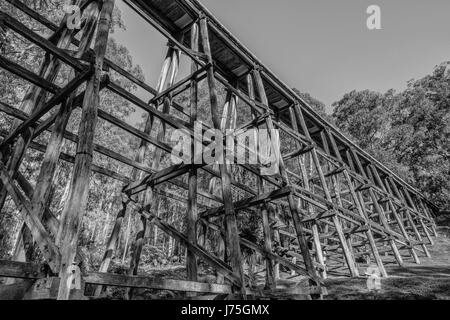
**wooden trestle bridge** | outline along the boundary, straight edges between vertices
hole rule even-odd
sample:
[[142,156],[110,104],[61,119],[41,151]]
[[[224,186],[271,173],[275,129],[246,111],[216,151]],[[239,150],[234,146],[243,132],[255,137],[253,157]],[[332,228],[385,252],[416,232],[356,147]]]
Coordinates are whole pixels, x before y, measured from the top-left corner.
[[[0,67],[32,83],[19,109],[0,101],[0,111],[17,119],[15,128],[10,132],[1,131],[0,153],[0,206],[10,196],[23,217],[22,245],[35,241],[45,260],[44,264],[31,261],[0,261],[0,276],[23,279],[0,287],[0,296],[15,297],[73,299],[86,297],[83,289],[86,284],[96,285],[97,290],[90,296],[98,296],[103,286],[163,289],[191,292],[190,296],[200,294],[269,297],[281,290],[306,295],[324,294],[322,279],[339,271],[353,277],[362,275],[357,262],[364,256],[376,264],[382,277],[388,276],[384,264],[393,261],[401,265],[408,260],[419,264],[421,257],[429,256],[428,248],[437,234],[433,217],[438,209],[411,186],[344,136],[279,79],[231,34],[205,7],[195,0],[122,0],[169,41],[158,82],[154,88],[104,57],[115,0],[72,0],[84,13],[81,30],[67,28],[67,15],[58,26],[17,0],[5,0],[54,33],[45,39],[8,14],[0,12],[1,25],[47,51],[38,74],[0,56]],[[252,128],[279,129],[280,135],[270,140],[282,146],[277,162],[278,174],[261,175],[261,164],[179,164],[164,167],[163,156],[171,153],[173,148],[167,141],[167,127],[184,130],[193,137],[198,105],[198,84],[203,81],[207,84],[212,127],[222,130],[231,129],[244,133]],[[136,275],[145,232],[138,232],[128,275],[108,273],[126,210],[133,210],[141,216],[142,231],[151,223],[186,247],[186,280],[172,280]],[[86,209],[90,171],[123,181],[123,208],[118,214],[99,269],[95,272],[79,272],[75,265],[80,224]],[[142,140],[134,160],[93,142],[97,117],[103,119]],[[98,107],[100,90],[109,90],[145,111],[148,117],[144,130],[139,130]],[[73,164],[69,193],[61,217],[57,218],[47,206],[59,158]],[[181,232],[157,216],[152,204],[156,198],[164,196],[186,204],[186,233]],[[243,247],[262,256],[265,267],[265,286],[256,290],[251,284],[241,256]],[[32,185],[18,170],[28,147],[45,153],[36,184]],[[239,219],[242,212],[259,216],[264,238],[254,242],[240,236]],[[134,169],[129,177],[93,164],[94,151]],[[109,79],[110,71],[134,83],[154,97],[149,102],[143,101]],[[222,237],[227,252],[212,253],[206,249],[203,235],[206,228]],[[223,278],[212,284],[198,281],[197,259],[212,267]],[[76,108],[83,110],[78,135],[66,131],[67,119]],[[280,264],[306,279],[306,285],[286,286],[286,273],[280,272]],[[64,65],[73,71],[70,82],[60,87],[54,81]],[[64,138],[77,144],[76,155],[64,154],[60,148]],[[181,61],[189,61],[191,74],[183,79],[176,79]],[[155,146],[151,168],[143,163],[150,144]],[[279,256],[276,249],[290,242],[291,257]],[[46,146],[33,140],[45,131],[51,132]],[[209,176],[212,183],[206,188],[196,182],[200,174]],[[188,199],[167,190],[167,184],[188,192]],[[246,108],[250,118],[239,124],[235,117]],[[190,99],[183,105],[175,101],[175,97],[184,92]],[[226,89],[225,105],[219,105],[219,87]],[[231,173],[239,169],[249,178],[242,182]],[[152,133],[157,120],[165,124]],[[70,45],[76,46],[77,50],[68,50]],[[204,130],[211,127],[204,123]]]

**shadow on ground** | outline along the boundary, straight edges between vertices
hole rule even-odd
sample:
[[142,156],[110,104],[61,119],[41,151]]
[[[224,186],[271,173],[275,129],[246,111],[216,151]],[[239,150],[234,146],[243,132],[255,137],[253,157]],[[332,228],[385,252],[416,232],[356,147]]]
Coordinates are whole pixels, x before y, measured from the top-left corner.
[[450,300],[450,235],[445,227],[439,227],[438,231],[439,237],[435,239],[435,246],[428,246],[431,255],[431,259],[420,255],[421,264],[419,265],[409,262],[405,263],[404,267],[395,266],[391,265],[386,267],[389,277],[386,279],[381,279],[381,290],[378,292],[368,290],[366,278],[353,279],[347,278],[332,278],[324,281],[329,294],[324,299],[339,300],[410,300],[441,299]]

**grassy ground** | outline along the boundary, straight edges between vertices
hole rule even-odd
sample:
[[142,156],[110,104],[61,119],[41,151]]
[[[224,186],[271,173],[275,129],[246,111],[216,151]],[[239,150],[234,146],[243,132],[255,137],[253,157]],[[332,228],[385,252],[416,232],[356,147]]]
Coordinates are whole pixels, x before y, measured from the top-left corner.
[[429,246],[431,258],[420,256],[421,264],[419,265],[409,262],[406,263],[404,267],[400,267],[393,265],[388,265],[387,270],[389,278],[381,280],[381,290],[378,292],[368,290],[365,278],[357,279],[342,278],[326,279],[325,284],[329,293],[324,299],[338,300],[361,299],[368,300],[394,300],[441,299],[450,300],[450,227],[439,227],[438,232],[440,236],[436,240],[434,246]]
[[[335,277],[324,280],[328,293],[323,299],[332,300],[353,300],[357,299],[370,300],[404,300],[443,299],[450,300],[450,227],[438,227],[439,237],[435,239],[435,246],[428,246],[432,258],[426,258],[423,254],[419,255],[421,262],[420,266],[405,259],[405,267],[399,267],[392,261],[386,267],[389,277],[381,280],[381,289],[378,293],[367,289],[367,278],[362,277],[357,279],[345,277]],[[148,290],[135,290],[133,298],[138,300],[147,299],[186,299],[186,293],[164,290]],[[151,275],[160,278],[185,279],[185,268],[183,263],[170,268],[166,267],[160,268],[151,268],[143,270],[145,274]],[[104,299],[123,299],[125,289],[109,287],[103,295]],[[199,281],[206,282],[215,282],[214,272],[208,268],[202,266]],[[298,299],[298,297],[282,296],[277,299]],[[120,273],[119,269],[114,271]]]

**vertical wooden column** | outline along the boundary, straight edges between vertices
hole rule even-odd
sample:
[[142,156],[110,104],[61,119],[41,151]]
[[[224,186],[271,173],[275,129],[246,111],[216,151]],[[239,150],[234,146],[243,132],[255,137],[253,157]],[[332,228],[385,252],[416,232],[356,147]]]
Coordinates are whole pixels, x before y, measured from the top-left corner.
[[[342,228],[340,221],[337,215],[333,215],[332,220],[339,238],[340,244],[348,267],[351,275],[355,277],[359,276],[358,270],[347,243]],[[311,151],[311,155],[315,166],[318,173],[325,196],[328,202],[332,203],[332,198],[327,186],[326,180],[322,170],[315,146]],[[299,105],[295,103],[295,110],[298,121],[307,138],[312,141],[310,134],[306,125],[306,123]]]
[[[156,88],[156,92],[158,93],[162,91],[168,75],[169,70],[172,60],[173,48],[169,47],[167,51],[157,83]],[[137,223],[137,229],[139,230],[136,235],[135,239],[133,239],[131,245],[132,249],[132,259],[130,260],[130,270],[134,270],[134,263],[131,267],[131,263],[137,258],[134,258],[136,254],[136,242],[140,242],[140,236],[144,234],[140,231],[146,229],[147,219],[140,219]],[[140,163],[143,163],[145,155],[149,147],[148,141],[142,140],[141,141],[135,160]],[[149,113],[146,120],[144,129],[144,133],[149,134],[151,133],[153,125],[154,117]],[[138,179],[142,177],[142,173],[139,173],[137,169],[132,169],[132,181],[136,181]],[[157,236],[157,228],[155,225],[154,229],[155,235],[155,243]],[[143,201],[142,195],[138,195],[138,201]]]
[[[55,176],[65,129],[73,108],[72,105],[75,94],[74,91],[65,102],[60,107],[58,111],[52,133],[49,139],[44,157],[36,183],[36,186],[30,199],[32,207],[32,214],[42,219],[44,212],[52,194],[53,186],[52,184]],[[99,8],[97,2],[93,2],[88,8],[86,22],[83,28],[81,40],[78,50],[74,57],[80,59],[89,48],[97,23]],[[16,260],[20,257],[30,255],[25,253],[24,250],[33,250],[33,243],[25,239],[31,239],[29,229],[23,223],[15,249],[13,259]],[[74,71],[72,71],[72,80],[74,77]]]
[[[334,192],[336,201],[340,208],[344,208],[343,202],[341,197],[340,186],[340,182],[334,173],[331,177],[331,182]],[[326,133],[326,128],[320,132],[321,138],[326,154],[331,155],[330,149],[328,143],[328,136]],[[344,234],[352,259],[356,265],[355,257],[353,248],[352,237],[352,233],[348,234]],[[351,226],[350,222],[344,220],[341,223],[344,227]],[[327,167],[327,171],[331,170],[329,161],[327,161],[328,166]]]
[[408,205],[412,207],[414,210],[414,205],[412,202],[408,203],[410,199],[408,199],[407,189],[406,191],[403,187],[398,191],[400,191],[400,195],[405,205],[405,213],[412,229],[417,238],[420,242],[425,254],[427,257],[431,257],[431,256],[427,247],[423,240],[422,236],[419,231],[414,221],[409,208]]
[[[415,263],[420,264],[420,261],[418,256],[415,250],[408,233],[405,227],[401,217],[398,212],[392,200],[393,199],[389,199],[389,204],[392,212],[402,234],[408,242],[409,246],[409,251],[414,260]],[[385,189],[389,194],[393,195],[391,188],[389,184],[388,180],[385,180],[386,183],[384,184],[386,189]]]
[[405,214],[413,231],[413,232],[418,240],[420,242],[423,249],[423,251],[427,257],[431,257],[431,256],[426,245],[423,241],[423,239],[419,231],[416,226],[414,221],[408,208],[404,208],[405,212]]
[[432,215],[430,214],[428,206],[425,204],[424,203],[421,198],[418,198],[418,202],[424,213],[430,220],[430,228],[433,233],[434,236],[437,237],[436,224]]
[[[197,170],[194,164],[195,154],[194,141],[191,146],[191,152],[192,156],[191,161],[192,166],[189,171],[188,182],[189,188],[188,192],[187,215],[187,227],[186,231],[188,240],[190,243],[197,244],[197,237],[196,226],[198,217],[197,198]],[[190,93],[190,124],[193,128],[197,119],[197,109],[198,89],[197,80],[193,79],[191,82]],[[187,276],[188,280],[197,281],[197,260],[195,255],[188,246],[186,253],[186,260]],[[198,51],[199,47],[199,37],[198,24],[194,23],[191,28],[191,49],[194,51]],[[191,74],[197,71],[198,67],[196,62],[192,60],[191,69]]]
[[[373,204],[373,208],[378,214],[382,224],[386,230],[390,231],[391,229],[386,219],[383,208],[379,205],[378,200],[374,192],[372,187],[370,186],[368,190],[371,199]],[[393,251],[395,259],[399,265],[403,265],[403,260],[394,239],[391,235],[388,235],[389,240],[388,241]],[[356,153],[353,149],[349,149],[352,155],[355,160],[357,166],[364,178],[369,181],[374,181],[368,177]]]
[[[167,88],[173,85],[179,66],[179,50],[174,48],[169,42],[169,47],[167,53],[158,82],[156,90],[159,93],[163,91],[167,81]],[[141,255],[147,231],[147,219],[141,215],[138,222],[138,231],[132,245],[132,249],[130,263],[128,271],[128,275],[137,275]],[[143,203],[144,207],[151,206],[152,210],[157,211],[156,216],[158,216],[159,201],[160,199],[158,195],[153,193],[153,188],[148,188],[140,196],[139,201]],[[153,147],[153,159],[151,169],[157,171],[159,168],[162,157],[162,150],[154,146],[149,146],[147,142],[142,141],[141,145],[143,150],[142,156],[145,157],[145,153],[148,147]],[[156,130],[157,134],[156,140],[163,140],[165,136],[166,124],[159,118],[160,123]],[[150,133],[155,125],[155,118],[149,114],[146,123],[145,131]],[[165,96],[163,100],[163,113],[168,113],[170,110],[171,98]],[[125,294],[126,299],[131,299],[134,290],[130,287]],[[170,246],[170,238],[169,240],[169,248]]]
[[129,199],[124,199],[122,202],[122,208],[117,215],[111,234],[107,242],[106,249],[102,261],[100,265],[99,272],[107,272],[111,260],[114,252],[116,248],[119,237],[120,231],[121,226],[126,214],[127,208],[128,202],[129,204]]
[[[280,220],[280,214],[279,205],[277,204],[274,206],[269,207],[269,217],[273,219],[274,221],[278,221],[279,218]],[[278,227],[275,227],[273,231],[273,237],[274,241],[280,245],[282,245],[281,240],[279,229]],[[274,267],[274,275],[275,279],[279,279],[280,277],[280,264],[277,262],[275,262]]]
[[[227,90],[225,101],[223,108],[222,115],[220,123],[220,129],[223,133],[228,128],[234,128],[236,121],[235,117],[236,115],[236,102],[233,95],[231,91]],[[215,235],[218,242],[216,254],[219,259],[225,261],[226,257],[225,252],[225,248],[224,235],[221,233],[216,233]],[[219,184],[220,180],[218,177],[213,176],[209,182],[209,192],[210,194],[219,196],[220,188]],[[216,271],[216,283],[223,283],[224,277],[222,273]],[[202,246],[206,245],[206,241],[207,229],[204,229],[202,236]],[[219,170],[219,165],[214,163],[213,168],[215,171]],[[227,169],[229,173],[231,170],[231,165],[227,163]],[[211,200],[210,202],[212,206],[215,202]]]
[[[264,242],[264,246],[265,250],[272,253],[272,243],[270,225],[269,218],[268,203],[264,202],[258,207],[258,212],[262,217],[263,228]],[[276,288],[276,280],[274,266],[272,259],[271,259],[267,255],[265,261],[266,267],[266,271],[265,284],[266,288]],[[248,91],[250,99],[255,100],[255,93],[253,80],[251,74],[247,74],[247,81]],[[264,194],[264,182],[261,176],[257,176],[256,180],[259,194]],[[259,145],[258,132],[255,131],[255,137],[254,135],[256,149]],[[257,115],[252,108],[252,119],[256,119]]]
[[[383,277],[387,277],[388,276],[379,253],[368,219],[365,213],[364,203],[360,202],[361,196],[359,199],[356,192],[352,181],[346,167],[344,167],[343,174],[346,182],[350,191],[351,196],[354,204],[357,210],[359,215],[364,219],[365,223],[369,228],[365,233],[366,236],[369,242],[369,245],[376,263]],[[339,161],[343,166],[344,164],[342,157],[340,153],[333,135],[326,129],[326,133],[330,141],[331,146]]]
[[64,206],[59,233],[61,258],[60,281],[58,296],[58,300],[65,300],[69,298],[70,290],[67,285],[67,281],[69,276],[68,269],[72,264],[75,257],[81,220],[87,205],[90,173],[93,154],[93,145],[94,133],[97,120],[97,109],[99,105],[99,95],[100,79],[103,62],[106,51],[113,9],[114,7],[114,0],[104,0],[98,24],[96,40],[94,48],[95,58],[95,70],[93,75],[87,84],[84,97],[82,115],[79,130],[79,137],[68,198]]
[[[227,127],[228,122],[230,114],[231,105],[233,101],[232,98],[232,93],[228,90],[226,94],[225,102],[224,102],[221,119],[220,120],[220,130],[223,132]],[[213,233],[217,240],[218,241],[216,254],[219,259],[225,261],[226,257],[225,252],[225,247],[224,234],[217,232],[218,233]],[[210,194],[219,197],[220,191],[220,178],[213,175],[209,181],[208,190]],[[207,231],[206,224],[202,224],[200,230],[201,232],[199,244],[202,246],[206,246],[206,241]],[[216,271],[216,283],[223,283],[225,277],[221,273]],[[219,170],[218,164],[213,164],[212,168],[216,171]],[[209,202],[212,207],[214,205],[215,201],[211,199]],[[231,170],[230,166],[227,166],[228,170]]]
[[357,172],[355,168],[354,163],[353,163],[351,155],[350,150],[348,147],[345,151],[346,157],[348,160],[348,161],[351,171],[356,172]]
[[403,207],[398,211],[403,212],[404,212],[404,215],[410,226],[414,235],[421,244],[423,251],[428,258],[430,255],[427,248],[425,244],[423,243],[422,238],[415,225],[414,221],[413,221],[409,211],[408,204],[405,198],[401,192],[398,188],[396,184],[391,177],[388,177],[388,181],[389,181],[396,196],[400,201]]
[[[410,242],[410,240],[408,234],[405,229],[402,222],[398,216],[397,210],[396,209],[393,203],[391,198],[388,197],[387,202],[388,202],[388,206],[391,210],[392,214],[393,215],[396,222],[399,226],[400,230],[407,241]],[[392,195],[390,188],[389,189],[388,184],[384,184],[376,168],[370,164],[369,163],[368,169],[372,172],[373,176],[382,189],[384,191],[390,195]],[[410,251],[411,255],[416,263],[420,263],[416,253],[415,254],[414,248],[410,243],[411,247]]]
[[[325,265],[325,261],[320,240],[320,236],[317,221],[311,221],[311,227],[313,238],[314,246],[316,253],[316,258],[319,264],[324,265],[324,270],[320,273],[324,280],[327,276]],[[303,180],[303,184],[305,189],[311,191],[309,180],[304,162],[299,156],[298,159],[298,163],[301,174]],[[289,107],[290,117],[291,123],[293,128],[296,132],[300,132],[298,126],[294,108],[293,106]],[[307,201],[303,200],[303,206],[310,215],[313,215],[315,212],[314,207],[309,205]],[[299,142],[296,142],[296,147],[299,148],[300,146]]]
[[[297,235],[299,244],[306,269],[312,278],[316,280],[318,279],[318,275],[314,266],[307,243],[306,236],[300,221],[300,217],[294,197],[291,193],[288,196],[288,201],[292,218]],[[275,131],[271,115],[266,118],[266,125],[269,132],[272,146],[272,151],[278,153],[279,161],[279,170],[285,185],[290,185],[289,178],[279,148],[278,137],[271,134]],[[253,74],[258,92],[262,102],[266,107],[266,112],[270,113],[269,103],[259,69],[255,67]]]
[[[419,215],[417,218],[417,219],[425,234],[431,245],[434,245],[434,242],[431,236],[428,231],[426,226],[423,220]],[[419,212],[417,205],[414,202],[409,192],[405,187],[403,190],[406,197],[411,206],[415,211]]]
[[[242,261],[242,257],[239,240],[239,236],[231,191],[231,178],[228,172],[225,160],[225,154],[222,154],[222,164],[219,165],[219,169],[221,177],[222,193],[225,212],[225,222],[227,249],[230,251],[230,261],[232,269],[240,281],[240,288],[238,288],[245,300],[245,285]],[[210,66],[207,71],[207,75],[209,90],[211,108],[211,112],[214,128],[220,130],[220,118],[218,112],[218,104],[213,62],[209,39],[207,18],[201,13],[200,24],[200,32],[203,52],[206,54],[208,62]]]
[[[129,201],[127,200],[122,203],[122,208],[118,213],[116,217],[114,226],[107,242],[106,249],[102,261],[100,265],[99,272],[107,272],[110,264],[112,255],[116,247],[119,236],[122,223],[125,216],[128,211],[129,217],[127,231],[129,233],[132,214],[129,207],[128,208]],[[133,270],[137,269],[136,261],[140,255],[142,248],[143,241],[147,227],[147,220],[138,216],[136,237],[131,246],[132,248],[129,271],[130,269],[132,274]],[[172,59],[173,48],[169,47],[166,54],[156,88],[158,92],[162,91],[167,77]],[[143,163],[148,146],[147,142],[142,139],[139,148],[135,158],[135,161],[139,163]],[[148,114],[146,121],[144,131],[147,135],[151,133],[153,122],[153,118]],[[131,180],[135,181],[142,175],[137,168],[133,168],[131,174]],[[100,295],[103,286],[97,286],[95,293],[96,296]],[[122,261],[124,261],[129,238],[130,235],[127,232],[127,239],[124,254]],[[127,290],[127,297],[131,293]]]

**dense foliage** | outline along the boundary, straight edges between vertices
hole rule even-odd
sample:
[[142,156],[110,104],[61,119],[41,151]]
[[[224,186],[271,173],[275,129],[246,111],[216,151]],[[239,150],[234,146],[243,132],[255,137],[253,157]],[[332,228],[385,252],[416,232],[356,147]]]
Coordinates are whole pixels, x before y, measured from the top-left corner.
[[344,95],[342,99],[334,103],[332,117],[336,125],[361,146],[424,193],[430,199],[443,209],[450,207],[450,82],[449,63],[445,62],[437,66],[432,73],[418,80],[409,81],[406,90],[398,93],[390,90],[384,94],[367,90],[357,92],[353,91]]

